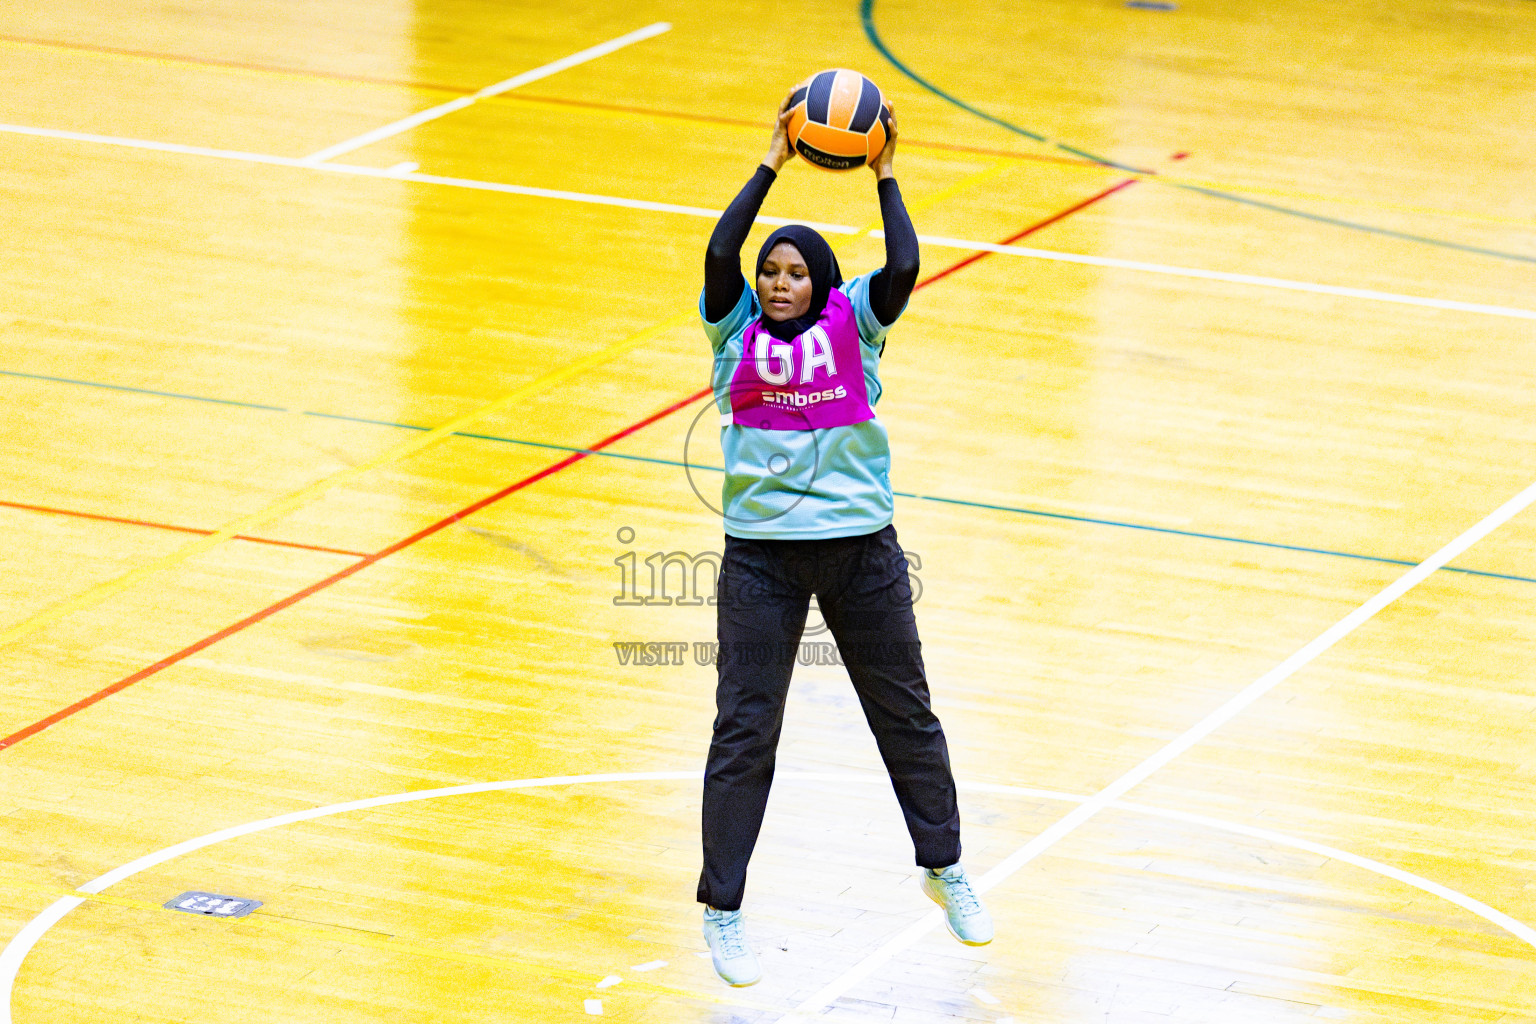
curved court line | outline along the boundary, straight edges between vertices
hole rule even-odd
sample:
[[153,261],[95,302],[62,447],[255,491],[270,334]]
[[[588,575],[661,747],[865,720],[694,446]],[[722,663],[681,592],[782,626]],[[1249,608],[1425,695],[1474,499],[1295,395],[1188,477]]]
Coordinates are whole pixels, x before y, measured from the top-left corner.
[[[860,17],[868,41],[891,65],[922,88],[965,111],[1014,133],[1086,159],[1105,167],[1146,176],[1151,180],[1158,180],[1156,172],[1116,162],[1016,125],[986,112],[945,91],[923,77],[899,59],[890,49],[880,35],[873,18],[874,0],[860,0]],[[1536,263],[1536,256],[1506,252],[1423,236],[1312,213],[1205,186],[1168,181],[1169,186],[1262,209],[1333,226],[1464,252],[1520,262]]]
[[[310,925],[272,915],[258,915],[224,921],[238,930],[251,929],[383,951],[396,955],[407,954],[454,963],[474,965],[570,981],[584,987],[604,988],[598,978],[611,976],[560,967],[547,962],[459,951],[444,946],[423,945],[331,925]],[[626,989],[778,1013],[781,1007],[749,1002],[732,990],[729,996],[666,985],[635,978],[624,978]],[[154,914],[174,912],[161,902],[100,894],[83,895],[84,902]],[[0,878],[0,888],[18,889],[55,897],[82,895],[59,885],[43,885],[14,878]],[[632,971],[646,972],[631,966]]]
[[[635,210],[717,219],[723,211],[691,206],[586,193],[521,186],[470,179],[332,163],[306,163],[298,159],[127,138],[0,124],[0,132],[240,161],[371,178],[413,182]],[[1533,310],[1291,280],[1084,255],[919,234],[919,241],[928,245],[1010,254],[1051,261],[1084,264],[1180,277],[1204,279],[1296,291],[1536,321]],[[860,227],[761,215],[755,221],[767,225],[805,224],[827,234],[860,235]],[[884,238],[881,231],[870,231],[870,238]]]
[[[174,859],[223,842],[284,826],[360,810],[446,797],[557,786],[652,781],[702,780],[701,771],[655,771],[559,776],[469,784],[362,799],[291,812],[223,829],[145,855],[77,887],[79,892],[94,895],[120,881]],[[1463,893],[1388,864],[1320,843],[1208,816],[1116,800],[1107,805],[1113,809],[1225,831],[1338,860],[1394,880],[1454,904],[1536,948],[1536,931],[1506,914]],[[42,936],[71,911],[87,901],[79,896],[62,897],[26,924],[0,953],[0,1024],[12,1024],[11,1009],[17,975],[24,960]],[[1085,805],[1095,799],[1091,796],[1003,784],[957,782],[958,789]],[[778,777],[786,783],[813,782],[876,784],[887,782],[885,774],[865,773],[784,772]],[[938,911],[927,911],[923,919],[937,921]]]
[[[1445,564],[1536,503],[1535,481],[1284,659],[1240,690],[1207,715],[1115,779],[1098,792],[1016,850],[976,880],[976,891],[984,893],[1003,882],[1087,823],[1130,791],[1202,742],[1397,601]],[[898,933],[799,1005],[780,1024],[818,1013],[848,990],[939,926],[942,915],[935,912]]]
[[[1409,560],[1236,536],[1167,527],[1032,508],[897,490],[892,493],[901,498],[1041,518],[1270,549],[1406,567],[1417,564]],[[292,409],[188,394],[151,390],[83,380],[0,370],[0,376],[5,376],[240,407],[416,431],[428,431],[429,427],[341,414]],[[723,467],[683,461],[458,430],[456,437],[670,467],[724,473]],[[1536,577],[1446,565],[1439,571],[1524,583],[1536,583]],[[699,397],[708,397],[708,390],[699,393]]]
[[[166,54],[0,35],[0,45],[56,52],[83,53],[133,60],[169,67],[239,72],[290,80],[399,88],[461,96],[472,94],[475,90],[465,87],[280,68],[236,62],[197,59]],[[1317,192],[1151,173],[1143,177],[1156,177],[1163,183],[1218,189],[1239,193],[1319,202],[1530,229],[1536,227],[1536,218],[1507,216]],[[671,120],[714,125],[760,132],[768,127],[768,122],[660,108],[625,105],[578,98],[517,93],[494,96],[492,101],[578,109],[599,115]],[[1089,173],[1115,168],[1093,159],[924,140],[903,135],[902,147],[1051,164]]]
[[[702,778],[702,772],[668,771],[561,776],[471,784],[369,798],[291,812],[220,830],[145,855],[77,887],[81,893],[97,894],[115,883],[170,860],[213,845],[274,828],[348,812],[423,800],[479,793],[575,784],[690,779]],[[77,896],[62,897],[26,924],[0,953],[0,1024],[12,1024],[11,1008],[16,975],[29,952],[51,927],[85,900]]]

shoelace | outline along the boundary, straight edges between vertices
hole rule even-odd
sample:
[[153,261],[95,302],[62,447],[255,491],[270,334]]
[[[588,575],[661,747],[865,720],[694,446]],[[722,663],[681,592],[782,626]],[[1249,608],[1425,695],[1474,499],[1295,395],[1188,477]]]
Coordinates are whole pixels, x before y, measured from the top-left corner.
[[958,905],[961,916],[968,917],[978,914],[982,909],[981,904],[971,889],[968,878],[964,876],[957,879],[949,879],[937,875],[937,880],[945,887],[954,903]]
[[733,919],[721,921],[720,926],[717,930],[722,956],[726,959],[734,959],[746,955],[747,951],[742,920],[739,916]]

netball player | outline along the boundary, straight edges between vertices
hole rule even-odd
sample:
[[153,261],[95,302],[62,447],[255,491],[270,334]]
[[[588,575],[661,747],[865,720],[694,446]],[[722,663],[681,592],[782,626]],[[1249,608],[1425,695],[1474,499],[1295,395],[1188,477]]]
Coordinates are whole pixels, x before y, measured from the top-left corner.
[[740,250],[776,174],[794,154],[787,140],[787,97],[762,164],[722,216],[707,246],[701,313],[714,356],[713,385],[723,425],[725,545],[718,589],[718,710],[703,784],[703,867],[696,896],[705,906],[703,928],[717,973],[730,985],[751,985],[761,972],[746,941],[741,912],[748,862],[758,836],[770,788],[792,668],[813,594],[836,642],[896,792],[923,873],[922,888],[943,909],[949,930],[962,942],[979,946],[992,940],[992,924],[960,866],[960,822],[945,738],[930,702],[913,611],[907,562],[894,532],[887,435],[872,409],[881,396],[878,365],[888,333],[913,291],[919,268],[918,242],[893,175],[896,129],[873,166],[885,230],[886,266],[845,282],[827,241],[806,226],[789,226],[773,232],[757,255],[750,287],[740,268]]

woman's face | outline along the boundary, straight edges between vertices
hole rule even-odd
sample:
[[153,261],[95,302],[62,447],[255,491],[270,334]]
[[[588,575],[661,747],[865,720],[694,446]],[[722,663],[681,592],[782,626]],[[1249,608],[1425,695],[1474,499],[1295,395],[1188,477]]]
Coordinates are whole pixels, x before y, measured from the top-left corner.
[[765,316],[774,321],[790,320],[803,315],[808,311],[812,296],[813,287],[809,271],[798,249],[791,242],[783,241],[775,245],[764,261],[757,278],[757,291]]

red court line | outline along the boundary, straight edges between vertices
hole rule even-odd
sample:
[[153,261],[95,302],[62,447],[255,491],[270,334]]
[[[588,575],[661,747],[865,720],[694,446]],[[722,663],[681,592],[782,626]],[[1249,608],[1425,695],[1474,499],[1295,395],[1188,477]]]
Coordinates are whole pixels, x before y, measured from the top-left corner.
[[[0,740],[0,751],[14,745],[130,686],[151,676],[347,578],[361,570],[430,536],[468,516],[510,495],[560,471],[712,393],[712,388],[706,387],[568,457],[516,482],[389,546],[366,556],[357,562],[266,607]],[[1027,228],[999,244],[1008,244],[1057,222],[1136,182],[1129,179]],[[981,251],[917,283],[913,291],[926,287],[989,254]]]
[[134,684],[145,679],[270,616],[349,577],[359,571],[432,535],[515,492],[564,469],[684,407],[710,391],[706,388],[610,435],[590,447],[522,479],[374,553],[364,556],[361,560],[250,615],[0,740],[0,750],[10,747]]
[[[1140,179],[1133,178],[1124,180],[1097,194],[1030,226],[998,243],[1000,245],[1011,244],[1062,220],[1120,191],[1138,183]],[[939,272],[918,285],[918,288],[934,283],[982,259],[994,254],[989,251],[980,251]]]
[[[1136,184],[1143,179],[1130,177],[1074,205],[1056,213],[995,244],[1004,245],[1012,244],[1068,217],[1118,192]],[[982,251],[954,264],[917,285],[914,290],[933,283],[990,255],[995,255],[989,251]],[[1188,152],[1177,152],[1169,158],[1175,162],[1189,157]]]
[[[145,527],[169,531],[209,536],[217,531],[207,529],[188,527],[129,518],[6,501],[0,501],[0,507],[78,518]],[[237,534],[233,539],[255,543],[361,558],[368,557],[364,552]]]

